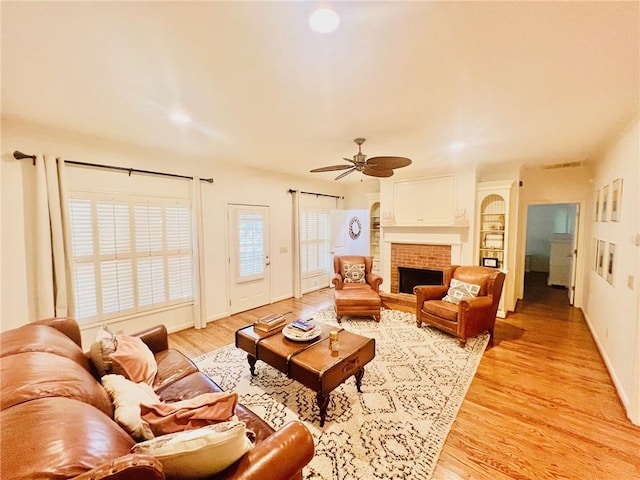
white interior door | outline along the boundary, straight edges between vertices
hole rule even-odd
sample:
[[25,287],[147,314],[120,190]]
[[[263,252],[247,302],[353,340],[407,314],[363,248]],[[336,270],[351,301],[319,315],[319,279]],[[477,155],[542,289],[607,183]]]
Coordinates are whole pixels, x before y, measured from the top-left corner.
[[339,210],[331,210],[329,215],[330,227],[330,248],[329,252],[332,256],[339,255],[345,255],[348,253],[347,248],[348,210]]
[[568,291],[569,302],[573,307],[575,298],[575,291],[577,271],[577,259],[578,251],[577,247],[578,243],[579,219],[580,209],[580,205],[576,204],[572,246],[570,262],[570,283]]
[[230,296],[230,313],[232,314],[261,306],[270,303],[270,266],[269,243],[269,207],[261,206],[230,204],[228,208],[229,242],[229,274]]

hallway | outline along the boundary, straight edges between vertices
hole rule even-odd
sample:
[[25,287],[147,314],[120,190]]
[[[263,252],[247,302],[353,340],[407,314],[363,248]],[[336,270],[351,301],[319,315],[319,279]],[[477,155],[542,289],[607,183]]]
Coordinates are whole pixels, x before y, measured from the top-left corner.
[[568,305],[568,289],[560,287],[551,287],[547,285],[548,272],[529,272],[525,273],[524,296],[524,300],[528,302],[539,303],[552,303],[557,306]]

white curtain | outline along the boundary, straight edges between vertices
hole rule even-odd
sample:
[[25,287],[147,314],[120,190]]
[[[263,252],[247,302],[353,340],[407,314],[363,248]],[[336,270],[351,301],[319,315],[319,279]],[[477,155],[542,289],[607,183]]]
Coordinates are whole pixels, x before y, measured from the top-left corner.
[[298,299],[302,298],[301,274],[300,259],[300,219],[299,215],[300,211],[299,202],[299,192],[294,190],[290,190],[292,195],[293,235],[292,249],[293,269],[293,288],[294,298]]
[[194,175],[191,187],[192,232],[195,232],[192,236],[193,266],[193,285],[196,287],[193,289],[194,309],[194,328],[197,329],[205,328],[207,324],[206,319],[206,304],[205,285],[204,262],[204,243],[202,213],[202,194],[200,178]]
[[36,223],[35,230],[36,256],[36,287],[37,319],[42,319],[56,317],[64,317],[68,316],[67,285],[67,264],[69,257],[66,253],[64,238],[67,230],[67,216],[65,211],[66,205],[64,201],[64,160],[46,155],[36,158]]

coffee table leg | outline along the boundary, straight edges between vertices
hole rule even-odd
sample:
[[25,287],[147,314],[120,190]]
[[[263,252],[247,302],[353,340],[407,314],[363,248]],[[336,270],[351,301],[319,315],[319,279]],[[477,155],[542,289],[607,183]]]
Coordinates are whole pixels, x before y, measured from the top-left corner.
[[357,390],[360,394],[361,392],[361,381],[364,375],[364,368],[361,368],[356,372],[354,376],[355,376]]
[[323,427],[325,422],[327,409],[329,401],[329,395],[325,396],[324,397],[321,393],[317,393],[316,399],[320,410],[320,427]]
[[255,357],[248,353],[247,358],[250,367],[250,371],[252,376],[256,376],[255,367],[257,360]]

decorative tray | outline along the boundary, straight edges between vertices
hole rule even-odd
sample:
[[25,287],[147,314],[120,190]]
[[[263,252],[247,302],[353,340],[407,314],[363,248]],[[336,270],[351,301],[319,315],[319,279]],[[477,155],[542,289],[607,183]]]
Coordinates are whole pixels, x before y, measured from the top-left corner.
[[319,336],[322,332],[322,328],[316,324],[313,329],[305,332],[288,324],[283,328],[282,332],[285,337],[290,340],[295,341],[309,341],[314,339]]

